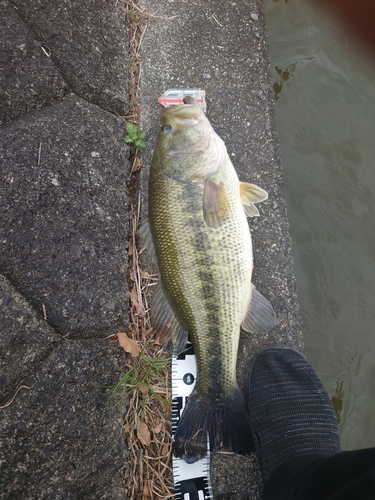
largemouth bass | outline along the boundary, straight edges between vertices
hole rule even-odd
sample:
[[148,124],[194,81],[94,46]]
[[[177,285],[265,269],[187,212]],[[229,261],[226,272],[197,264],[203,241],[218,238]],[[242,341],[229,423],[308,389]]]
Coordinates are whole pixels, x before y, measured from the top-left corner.
[[191,97],[185,97],[184,104],[171,106],[162,110],[161,125],[152,162],[149,185],[149,219],[140,232],[150,253],[155,253],[159,275],[159,282],[153,299],[151,317],[154,328],[162,333],[165,339],[172,339],[174,354],[184,349],[189,334],[194,346],[197,363],[197,379],[194,391],[189,398],[176,430],[173,446],[174,454],[191,464],[205,455],[209,435],[210,451],[215,451],[222,445],[236,453],[245,454],[252,451],[253,447],[245,400],[237,385],[236,376],[236,362],[241,325],[248,332],[266,331],[276,324],[275,314],[269,302],[251,284],[253,262],[251,237],[246,217],[260,215],[254,204],[267,199],[267,193],[255,185],[240,182],[222,141],[215,132],[201,109]]

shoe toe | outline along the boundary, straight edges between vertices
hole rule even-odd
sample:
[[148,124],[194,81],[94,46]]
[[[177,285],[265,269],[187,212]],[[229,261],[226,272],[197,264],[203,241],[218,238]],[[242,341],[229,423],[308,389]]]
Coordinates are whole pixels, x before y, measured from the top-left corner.
[[266,348],[258,353],[250,363],[247,380],[246,394],[254,442],[260,458],[263,478],[267,479],[273,471],[288,460],[312,455],[325,457],[340,451],[339,433],[334,411],[328,395],[313,369],[301,354],[287,346],[275,345]]

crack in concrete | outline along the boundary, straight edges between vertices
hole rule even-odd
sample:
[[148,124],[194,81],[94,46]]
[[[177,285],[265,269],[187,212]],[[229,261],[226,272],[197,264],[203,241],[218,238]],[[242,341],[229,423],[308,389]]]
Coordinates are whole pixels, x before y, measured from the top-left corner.
[[[81,98],[118,117],[123,119],[125,116],[114,110],[126,106],[125,100],[121,96],[123,89],[118,80],[121,75],[117,75],[117,80],[113,75],[106,67],[101,73],[98,69],[106,66],[100,63],[103,56],[97,46],[86,52],[88,65],[77,66],[77,57],[80,53],[81,48],[78,49],[78,53],[68,51],[64,45],[60,46],[49,47],[48,36],[54,36],[53,32],[47,30],[46,42],[41,39],[40,33],[36,27],[40,27],[36,18],[31,15],[31,22],[28,21],[25,12],[31,12],[26,10],[23,12],[21,8],[16,5],[16,2],[9,0],[9,4],[14,8],[19,19],[35,42],[40,48],[42,54],[50,60],[53,66],[61,78],[61,80],[69,91]],[[62,26],[62,33],[66,38],[65,44],[68,46],[74,44],[70,38],[73,36],[66,31],[66,26]],[[104,52],[104,54],[108,59],[108,48],[104,43],[104,39],[106,35],[101,32],[98,36],[102,44],[101,48]],[[96,56],[97,50],[100,55],[100,60],[93,66],[92,58]],[[66,12],[72,17],[76,10],[68,6]],[[108,106],[102,104],[103,96],[108,98]],[[61,61],[66,63],[66,69],[58,61],[60,56]],[[90,80],[99,82],[99,85],[91,83]],[[113,59],[117,61],[118,56],[117,52]],[[66,55],[72,53],[72,60]],[[105,85],[107,81],[107,86],[101,87],[100,83]],[[91,98],[86,97],[91,93]],[[83,39],[85,43],[85,34]]]

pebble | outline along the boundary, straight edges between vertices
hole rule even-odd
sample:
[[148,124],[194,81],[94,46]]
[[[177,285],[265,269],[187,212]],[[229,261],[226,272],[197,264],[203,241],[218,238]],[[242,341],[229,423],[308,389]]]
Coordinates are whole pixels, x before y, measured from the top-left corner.
[[252,13],[251,16],[252,19],[256,21],[258,21],[258,19],[259,19],[257,14],[256,13]]
[[70,254],[74,257],[80,257],[81,253],[81,249],[79,245],[72,245],[70,248]]

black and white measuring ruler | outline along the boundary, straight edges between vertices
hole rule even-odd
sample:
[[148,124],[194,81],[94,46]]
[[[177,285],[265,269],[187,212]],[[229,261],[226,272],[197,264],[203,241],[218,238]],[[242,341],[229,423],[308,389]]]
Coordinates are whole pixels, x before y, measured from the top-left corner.
[[[202,459],[192,464],[188,464],[183,460],[173,456],[173,470],[176,500],[212,500],[213,498],[210,480],[210,461],[209,442],[207,445],[207,455]],[[193,346],[189,343],[186,350],[172,360],[172,432],[174,436],[181,415],[184,409],[186,402],[194,387],[197,375],[196,362]]]

